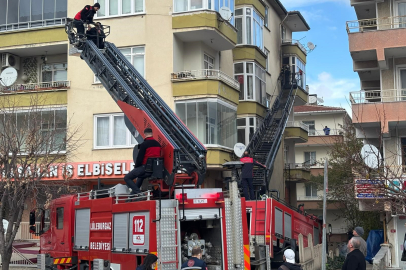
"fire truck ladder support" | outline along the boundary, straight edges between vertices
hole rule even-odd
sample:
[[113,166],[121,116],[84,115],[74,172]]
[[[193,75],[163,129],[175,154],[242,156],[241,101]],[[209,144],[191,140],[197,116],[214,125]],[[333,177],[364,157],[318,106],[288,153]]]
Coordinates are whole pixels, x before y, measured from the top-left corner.
[[282,86],[282,90],[276,99],[271,109],[267,113],[264,120],[259,128],[257,128],[246,149],[251,154],[253,154],[254,159],[266,166],[266,169],[259,168],[254,170],[254,176],[253,185],[257,187],[264,187],[268,191],[269,182],[272,175],[274,162],[282,140],[284,131],[288,120],[289,115],[293,106],[297,88],[296,79],[292,76],[284,76],[286,72],[291,73],[288,69],[282,71],[281,77],[292,77],[291,81]]
[[[174,148],[173,154],[174,158],[173,170],[168,172],[172,180],[164,179],[168,185],[172,185],[174,174],[181,170],[188,173],[196,172],[198,176],[198,185],[202,184],[206,170],[206,149],[202,144],[188,129],[165,102],[159,96],[126,58],[117,48],[114,44],[105,41],[105,50],[99,50],[92,41],[86,41],[82,48],[81,58],[84,59],[89,66],[99,79],[105,88],[116,102],[122,101],[143,111],[148,115],[156,126],[168,140]],[[139,134],[144,130],[138,130]]]

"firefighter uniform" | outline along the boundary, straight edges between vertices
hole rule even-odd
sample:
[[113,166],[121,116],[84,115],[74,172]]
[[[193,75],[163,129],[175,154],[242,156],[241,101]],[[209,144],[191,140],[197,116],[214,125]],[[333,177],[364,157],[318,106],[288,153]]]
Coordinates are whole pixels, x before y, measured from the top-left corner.
[[93,19],[94,15],[96,12],[93,6],[87,5],[83,8],[83,9],[76,14],[74,18],[74,25],[77,29],[77,33],[82,36],[83,36],[85,32],[84,23],[85,22],[93,23]]
[[199,259],[196,257],[191,257],[189,260],[184,263],[183,263],[181,268],[185,270],[188,269],[196,269],[207,270],[207,266],[205,262],[203,260]]
[[241,173],[241,184],[243,188],[244,197],[248,200],[254,200],[255,198],[253,184],[253,170],[254,166],[257,166],[265,168],[265,166],[255,160],[247,155],[246,155],[239,160],[244,163]]
[[[128,187],[132,189],[132,194],[136,194],[140,192],[140,187],[142,186],[143,180],[149,176],[145,174],[145,165],[147,162],[148,158],[156,158],[161,156],[161,147],[159,143],[152,137],[148,137],[144,139],[144,142],[137,146],[139,150],[134,169],[125,176],[124,179]],[[136,177],[137,179],[136,183],[132,182]]]

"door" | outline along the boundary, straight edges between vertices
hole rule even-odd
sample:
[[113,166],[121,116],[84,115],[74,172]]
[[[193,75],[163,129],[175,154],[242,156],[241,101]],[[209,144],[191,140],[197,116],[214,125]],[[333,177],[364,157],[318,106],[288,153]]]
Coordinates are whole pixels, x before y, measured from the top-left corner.
[[398,20],[394,22],[399,24],[397,26],[403,28],[406,27],[406,1],[398,1],[395,6],[397,10],[397,12]]
[[[402,68],[399,68],[398,71],[399,78],[398,81],[398,92],[399,98],[396,100],[401,101],[406,100],[406,67]],[[406,2],[405,3],[406,5]],[[405,22],[406,24],[406,21]]]
[[[55,204],[52,209],[51,214],[51,229],[53,233],[52,243],[55,251],[57,251],[59,257],[66,256],[64,252],[69,252],[69,229],[67,225],[68,217],[66,209],[65,204]],[[61,253],[59,256],[59,251]]]

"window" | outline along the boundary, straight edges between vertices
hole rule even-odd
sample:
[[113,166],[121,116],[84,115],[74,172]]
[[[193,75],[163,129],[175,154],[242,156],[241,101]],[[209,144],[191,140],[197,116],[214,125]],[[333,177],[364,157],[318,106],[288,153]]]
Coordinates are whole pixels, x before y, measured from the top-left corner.
[[44,212],[44,224],[42,232],[47,232],[49,230],[50,226],[50,210],[48,209],[47,208]]
[[124,116],[123,112],[118,114],[111,114],[95,115],[94,120],[94,146],[96,149],[105,148],[116,148],[131,147],[137,144],[137,141],[127,128],[125,124]]
[[304,124],[309,126],[309,131],[308,135],[310,135],[314,136],[315,134],[315,121],[313,120],[309,121],[302,121],[303,123]]
[[406,164],[406,138],[401,138],[401,148],[402,158],[403,172],[405,172]]
[[65,19],[67,16],[67,0],[19,0],[21,1],[13,0],[0,0],[0,31],[4,31],[48,26],[65,24]]
[[95,0],[95,4],[97,1],[101,6],[99,11],[96,14],[97,18],[116,16],[130,15],[133,14],[145,13],[145,5],[144,0]]
[[266,69],[265,69],[268,73],[269,71],[269,52],[265,47],[264,52],[266,56]]
[[397,16],[399,16],[397,19],[399,23],[399,26],[396,26],[402,28],[406,27],[406,1],[402,0],[400,1],[395,2],[395,8],[397,11]]
[[306,164],[311,166],[316,165],[316,152],[304,152],[304,156],[305,164]]
[[221,8],[226,8],[230,9],[231,13],[231,18],[226,18],[224,19],[229,20],[232,25],[234,25],[234,16],[233,18],[234,10],[234,1],[236,0],[173,0],[174,12],[174,13],[191,11],[198,10],[213,10],[219,12]]
[[57,209],[56,214],[57,218],[56,216],[57,225],[57,229],[63,229],[64,213],[64,208],[62,207],[58,208]]
[[286,40],[286,29],[282,24],[281,26],[281,37],[282,41]]
[[204,54],[204,69],[214,69],[214,58],[213,58],[210,56],[206,54]]
[[[58,109],[52,109],[42,110],[34,112],[30,112],[22,110],[12,114],[5,114],[0,117],[6,117],[13,121],[13,118],[16,123],[16,127],[19,132],[17,136],[18,136],[22,143],[21,148],[22,153],[24,154],[26,145],[27,130],[31,125],[40,126],[39,133],[43,136],[41,137],[48,142],[50,147],[52,147],[51,151],[62,151],[66,150],[65,140],[66,136],[67,120],[67,113],[66,108],[62,108]],[[0,130],[4,130],[4,126],[0,126]]]
[[260,66],[253,62],[244,62],[240,63],[234,63],[234,70],[235,78],[240,84],[240,100],[249,100],[256,101],[261,104],[265,106],[267,105],[266,87],[265,78],[265,72]]
[[[136,46],[138,47],[120,48],[119,49],[120,51],[143,77],[145,77],[145,47],[143,46]],[[94,76],[94,83],[100,83],[100,80],[96,77],[98,76]]]
[[180,101],[175,103],[176,113],[179,117],[187,126],[193,134],[197,135],[198,139],[207,145],[219,145],[232,148],[236,142],[236,107],[217,99],[205,99],[201,100],[194,100]]
[[48,64],[42,65],[42,82],[47,82],[66,81],[67,79],[67,63],[56,63],[52,64]]
[[295,56],[285,56],[287,57],[283,57],[283,64],[291,66],[291,72],[294,74],[297,81],[298,86],[302,88],[304,91],[306,88],[306,78],[305,63],[299,58]]
[[263,51],[263,29],[264,21],[262,17],[257,13],[255,9],[251,8],[236,9],[236,23],[235,25],[238,30],[237,37],[237,44],[243,44],[254,45],[258,47]]
[[284,147],[284,163],[287,164],[288,164],[288,157],[289,151],[289,147],[290,146],[286,145]]
[[268,6],[265,6],[265,11],[264,26],[267,27],[268,27],[268,20],[269,18],[268,19],[269,14],[268,16],[269,10]]
[[238,118],[237,121],[237,142],[243,143],[244,145],[248,145],[248,144],[252,137],[255,133],[256,129],[260,126],[261,122],[262,122],[260,118],[254,117],[246,117],[242,118]]
[[306,193],[306,197],[310,197],[314,198],[317,197],[317,185],[315,184],[305,184]]

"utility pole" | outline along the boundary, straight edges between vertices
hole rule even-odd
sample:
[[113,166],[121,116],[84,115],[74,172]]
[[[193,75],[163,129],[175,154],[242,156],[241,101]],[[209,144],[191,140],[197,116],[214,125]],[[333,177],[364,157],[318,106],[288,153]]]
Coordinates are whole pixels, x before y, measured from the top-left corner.
[[326,209],[327,205],[326,205],[328,189],[328,161],[326,158],[324,165],[324,180],[323,199],[323,221],[322,250],[322,270],[326,270],[326,256],[327,258],[326,250],[327,246],[326,239]]

